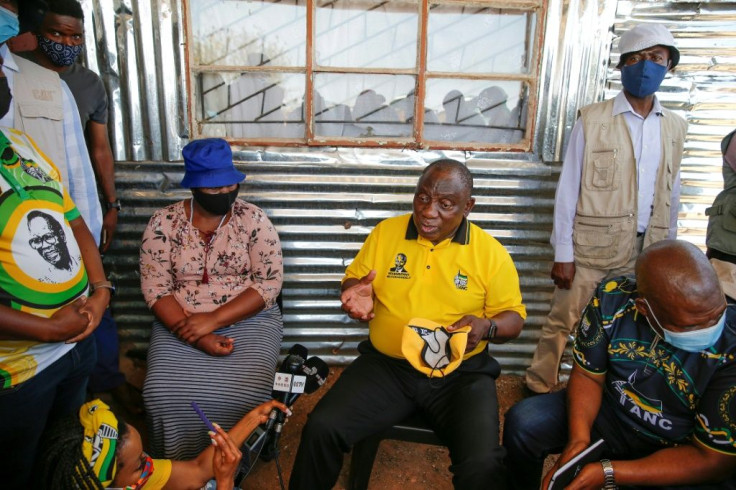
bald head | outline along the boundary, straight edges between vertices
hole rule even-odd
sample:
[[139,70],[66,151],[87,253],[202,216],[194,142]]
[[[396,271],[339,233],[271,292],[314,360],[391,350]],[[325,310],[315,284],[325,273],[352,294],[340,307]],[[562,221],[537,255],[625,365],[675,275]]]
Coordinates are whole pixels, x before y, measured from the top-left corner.
[[461,185],[467,193],[466,196],[469,197],[472,195],[473,187],[473,178],[469,169],[462,163],[456,160],[450,159],[441,159],[433,162],[425,168],[419,180],[420,183],[428,175],[436,171],[440,171],[458,178]]
[[637,289],[641,295],[664,306],[671,302],[687,300],[694,303],[708,304],[715,297],[724,296],[717,276],[704,253],[694,245],[688,242],[677,240],[665,240],[652,244],[640,253],[636,265]]

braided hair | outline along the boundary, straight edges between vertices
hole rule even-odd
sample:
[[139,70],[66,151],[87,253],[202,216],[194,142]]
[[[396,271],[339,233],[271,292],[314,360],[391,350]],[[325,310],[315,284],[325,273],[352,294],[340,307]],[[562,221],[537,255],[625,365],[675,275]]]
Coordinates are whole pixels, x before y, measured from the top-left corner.
[[[34,473],[35,483],[34,488],[41,490],[102,490],[103,486],[82,452],[82,443],[84,436],[84,430],[77,415],[73,414],[69,416],[60,418],[47,427],[41,440]],[[118,417],[119,424],[118,431],[118,439],[121,443],[128,434],[127,424]],[[118,452],[124,444],[119,444],[116,450],[116,458]]]

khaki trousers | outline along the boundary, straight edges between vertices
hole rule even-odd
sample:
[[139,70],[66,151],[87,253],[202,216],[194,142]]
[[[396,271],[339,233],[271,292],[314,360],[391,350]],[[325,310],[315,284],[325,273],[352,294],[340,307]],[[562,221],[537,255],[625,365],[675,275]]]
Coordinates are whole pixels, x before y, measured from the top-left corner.
[[570,290],[562,289],[555,287],[549,313],[541,330],[541,334],[530,366],[526,371],[526,385],[532,391],[539,393],[547,393],[558,383],[559,364],[568,340],[579,321],[583,310],[590,299],[598,283],[606,279],[624,275],[633,275],[635,263],[643,245],[643,236],[637,238],[629,261],[623,266],[615,269],[603,270],[589,268],[576,265],[575,274]]

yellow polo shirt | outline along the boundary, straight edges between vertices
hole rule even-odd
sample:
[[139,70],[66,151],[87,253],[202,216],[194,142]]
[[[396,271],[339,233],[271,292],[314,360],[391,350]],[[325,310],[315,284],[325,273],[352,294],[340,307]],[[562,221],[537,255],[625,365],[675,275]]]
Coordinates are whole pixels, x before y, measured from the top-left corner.
[[[468,313],[486,319],[504,311],[514,311],[526,319],[526,311],[522,302],[517,271],[509,254],[497,240],[479,227],[464,219],[454,237],[434,245],[419,235],[410,214],[382,220],[372,231],[352,263],[348,266],[343,281],[349,278],[361,278],[375,268],[377,275],[373,283],[375,317],[369,323],[369,338],[378,351],[395,358],[403,358],[401,351],[402,329],[412,317],[420,317],[432,320],[443,325],[450,325]],[[465,355],[465,359],[486,349],[487,342],[479,342],[474,350]]]

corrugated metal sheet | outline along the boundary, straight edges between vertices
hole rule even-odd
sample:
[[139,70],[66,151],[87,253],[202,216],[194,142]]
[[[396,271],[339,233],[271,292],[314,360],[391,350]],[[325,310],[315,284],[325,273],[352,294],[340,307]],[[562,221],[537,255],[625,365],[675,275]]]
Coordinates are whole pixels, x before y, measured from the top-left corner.
[[99,73],[107,88],[111,104],[109,124],[112,134],[111,143],[116,161],[169,161],[179,159],[181,150],[188,138],[188,104],[186,96],[184,42],[181,1],[174,0],[81,0],[85,12],[86,42],[86,56],[88,66]]
[[[410,211],[414,187],[425,163],[413,157],[383,159],[378,163],[341,161],[337,157],[245,151],[239,155],[241,169],[248,175],[240,196],[263,208],[277,227],[285,256],[285,282],[283,292],[286,346],[298,341],[328,361],[339,363],[348,362],[356,353],[355,346],[367,336],[364,325],[350,320],[340,311],[339,282],[345,268],[357,252],[368,233],[377,222],[389,216]],[[471,217],[506,245],[518,264],[532,323],[538,325],[546,311],[550,290],[546,276],[551,208],[556,177],[546,165],[529,163],[506,169],[502,166],[489,167],[488,162],[474,162],[477,204]],[[137,246],[148,219],[156,208],[190,195],[176,186],[182,175],[181,165],[146,162],[120,164],[118,168],[119,192],[124,203],[130,203],[123,211],[113,259],[112,276],[121,284],[115,302],[115,312],[123,338],[132,343],[136,356],[143,356],[152,318],[140,296],[137,269]],[[523,341],[503,347],[499,355],[504,365],[520,368],[528,359],[535,332],[526,330]]]
[[[606,59],[621,32],[637,22],[664,22],[676,35],[684,56],[675,75],[665,82],[662,100],[691,120],[683,170],[683,203],[681,209],[681,235],[702,245],[705,223],[703,211],[721,185],[718,141],[733,126],[736,26],[736,3],[671,3],[553,0],[548,4],[547,40],[542,58],[542,85],[537,117],[535,154],[445,154],[467,161],[476,178],[478,204],[471,217],[508,247],[518,267],[529,316],[520,340],[494,348],[506,372],[521,372],[528,363],[549,304],[552,287],[548,274],[552,257],[549,240],[554,191],[565,141],[578,107],[619,90],[618,76]],[[425,162],[439,157],[439,153],[340,148],[307,149],[243,148],[236,152],[240,167],[249,175],[240,196],[264,208],[279,229],[286,260],[284,293],[285,347],[299,341],[330,362],[347,363],[354,357],[356,344],[367,335],[364,326],[347,319],[338,306],[339,278],[370,230],[380,219],[410,210],[413,187]],[[177,187],[183,167],[175,162],[187,137],[187,112],[181,2],[175,1],[86,0],[87,15],[89,65],[98,68],[112,94],[112,116],[119,194],[124,206],[112,251],[105,260],[109,272],[122,285],[113,305],[127,355],[141,360],[145,355],[152,317],[140,295],[137,270],[137,249],[145,223],[155,209],[189,195]]]

